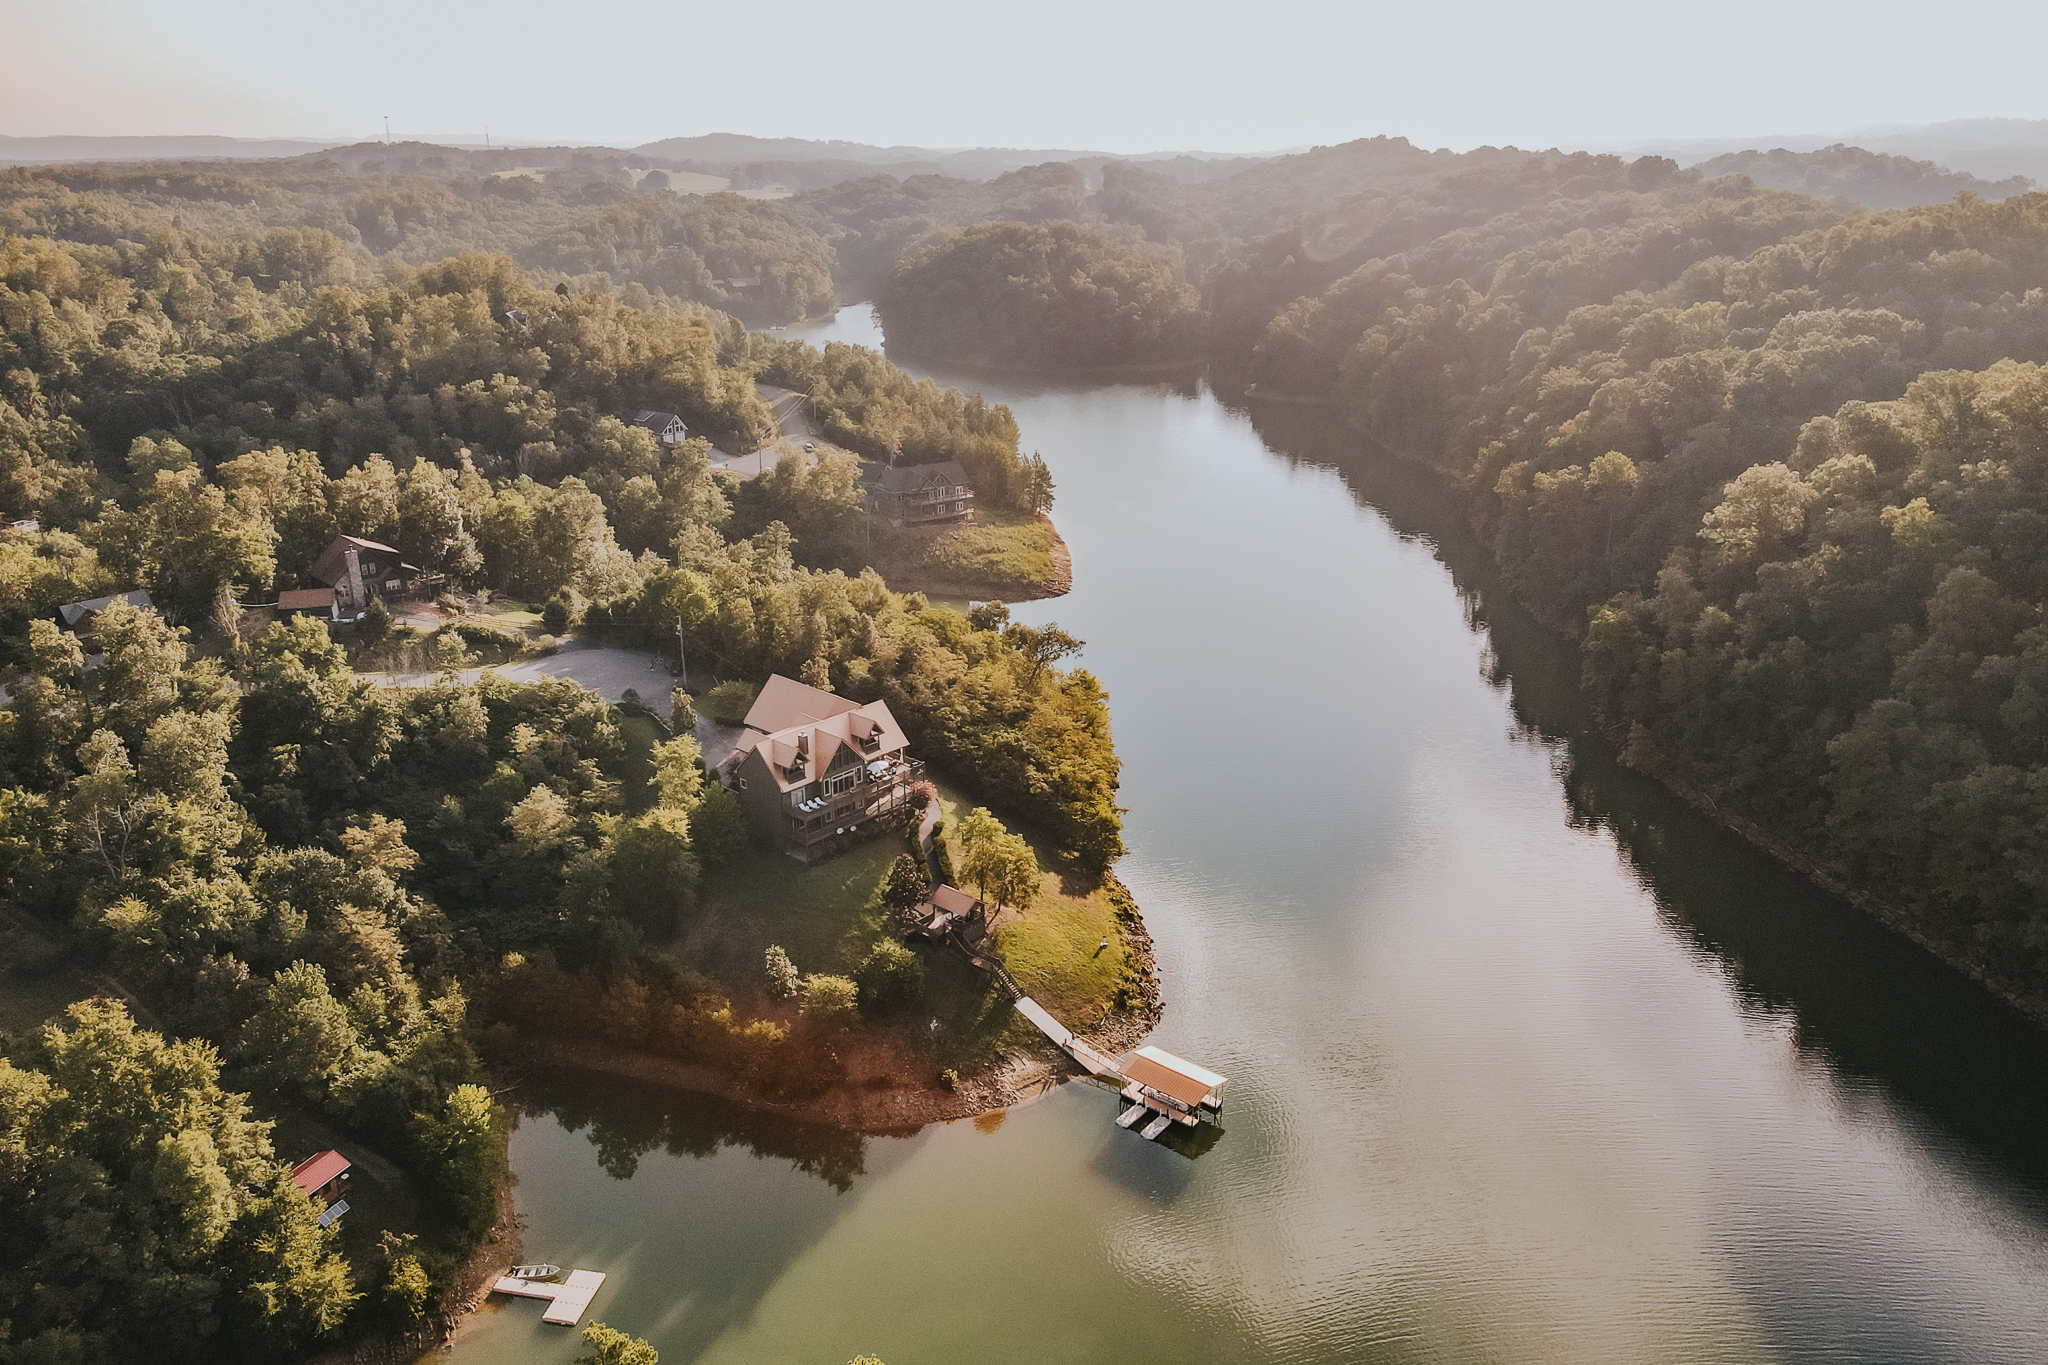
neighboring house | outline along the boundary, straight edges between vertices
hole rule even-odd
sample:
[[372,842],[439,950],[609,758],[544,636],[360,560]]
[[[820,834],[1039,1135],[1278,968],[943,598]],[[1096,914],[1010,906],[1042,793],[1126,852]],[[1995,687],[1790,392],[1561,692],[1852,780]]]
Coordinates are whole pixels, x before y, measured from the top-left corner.
[[141,609],[154,609],[147,591],[136,590],[123,594],[116,594],[63,605],[57,608],[53,614],[56,623],[74,635],[85,653],[92,654],[100,652],[96,629],[96,621],[109,605],[118,600],[124,600]]
[[333,590],[331,611],[336,619],[351,619],[366,608],[372,597],[394,599],[415,595],[432,583],[444,581],[444,577],[403,562],[398,549],[352,535],[337,536],[311,568],[310,577]]
[[277,615],[317,614],[332,619],[338,619],[336,611],[336,592],[334,588],[325,588],[280,591],[276,607]]
[[632,424],[650,430],[664,450],[671,450],[688,438],[688,430],[682,419],[677,415],[669,412],[643,410],[635,418]]
[[884,701],[860,704],[777,674],[770,678],[747,715],[739,743],[720,771],[722,780],[736,791],[755,825],[787,852],[808,862],[877,831],[880,821],[905,809],[923,764],[907,756],[907,739]]
[[863,472],[869,487],[869,509],[889,519],[893,526],[924,524],[963,518],[970,512],[974,495],[963,467],[956,460],[927,465],[875,468]]
[[291,1178],[296,1186],[313,1201],[325,1206],[318,1220],[320,1226],[324,1228],[348,1211],[348,1205],[341,1197],[343,1184],[350,1179],[351,1163],[337,1151],[328,1150],[306,1158],[292,1169]]

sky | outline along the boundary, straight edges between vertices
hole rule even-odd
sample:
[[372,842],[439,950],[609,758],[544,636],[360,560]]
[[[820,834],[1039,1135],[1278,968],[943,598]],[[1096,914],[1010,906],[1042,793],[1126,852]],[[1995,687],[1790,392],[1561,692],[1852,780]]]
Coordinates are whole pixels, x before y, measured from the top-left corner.
[[1604,147],[1664,139],[1801,133],[1979,117],[2048,118],[2048,83],[2037,74],[2048,15],[2044,3],[1744,0],[1683,4],[1614,0],[1470,0],[1448,3],[1041,0],[1008,6],[943,0],[781,0],[771,5],[656,0],[502,1],[360,0],[346,6],[281,5],[275,0],[0,0],[0,134],[204,134],[348,139],[423,135],[631,146],[669,136],[730,132],[939,147],[1263,151],[1390,133],[1426,146]]

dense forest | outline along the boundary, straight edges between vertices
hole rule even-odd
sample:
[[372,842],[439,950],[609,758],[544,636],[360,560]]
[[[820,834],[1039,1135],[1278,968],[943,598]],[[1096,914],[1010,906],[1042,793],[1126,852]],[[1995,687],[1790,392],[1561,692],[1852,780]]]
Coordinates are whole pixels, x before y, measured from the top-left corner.
[[[560,224],[508,255],[465,251],[417,266],[370,245],[377,233],[313,226],[324,200],[293,197],[290,181],[87,171],[13,175],[0,247],[0,510],[18,524],[0,536],[0,878],[6,951],[54,935],[109,985],[43,1031],[0,1036],[0,1264],[0,1351],[7,1360],[266,1358],[419,1318],[497,1215],[504,1118],[483,1084],[493,1022],[531,993],[493,989],[509,979],[658,982],[665,1039],[682,1051],[789,1085],[829,1083],[831,1057],[785,1029],[734,1017],[716,984],[653,952],[713,869],[747,838],[734,801],[700,774],[687,736],[658,754],[658,795],[632,775],[617,711],[567,681],[520,686],[459,671],[508,647],[499,631],[463,622],[420,637],[373,613],[353,629],[263,613],[339,532],[391,543],[471,603],[488,591],[533,603],[593,638],[672,651],[680,624],[697,670],[752,683],[777,670],[861,699],[886,698],[924,758],[1040,832],[1078,868],[1102,871],[1122,852],[1106,695],[1038,636],[892,592],[857,560],[860,489],[849,456],[787,462],[745,485],[712,468],[703,438],[667,450],[625,417],[656,406],[742,450],[776,431],[754,378],[803,379],[835,439],[877,459],[962,459],[993,507],[1043,508],[1052,492],[1006,409],[908,377],[874,353],[763,337],[703,301],[531,262]],[[283,1134],[346,1135],[402,1165],[422,1204],[404,1234],[325,1228],[279,1164],[302,1154]],[[59,604],[137,588],[155,605],[106,609],[93,664],[51,618]],[[714,261],[729,212],[761,230],[790,220],[713,197],[691,233]],[[404,661],[437,680],[408,690],[381,687],[357,666]],[[375,190],[406,239],[405,192]]]

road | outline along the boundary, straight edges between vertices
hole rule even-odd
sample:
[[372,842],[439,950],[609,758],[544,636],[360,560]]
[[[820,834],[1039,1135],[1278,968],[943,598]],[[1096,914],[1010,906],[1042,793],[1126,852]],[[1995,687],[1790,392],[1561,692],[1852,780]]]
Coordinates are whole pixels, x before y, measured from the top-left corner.
[[789,390],[756,382],[756,392],[773,408],[781,433],[779,440],[749,455],[733,455],[713,447],[711,454],[712,465],[743,478],[753,478],[773,466],[785,450],[800,451],[806,442],[815,442],[802,413],[802,395]]

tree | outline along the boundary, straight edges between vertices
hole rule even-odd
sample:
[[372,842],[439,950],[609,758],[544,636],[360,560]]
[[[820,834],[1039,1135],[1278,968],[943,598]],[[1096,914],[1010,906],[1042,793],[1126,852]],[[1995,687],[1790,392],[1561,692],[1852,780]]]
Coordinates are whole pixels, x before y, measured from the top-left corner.
[[593,1350],[577,1358],[576,1365],[658,1365],[659,1353],[643,1339],[631,1337],[600,1322],[594,1322],[584,1329],[583,1340]]
[[551,787],[537,784],[506,816],[504,822],[511,830],[520,847],[529,854],[544,855],[562,848],[572,840],[576,822],[567,801]]
[[1079,653],[1086,644],[1051,622],[1040,629],[1018,623],[1009,625],[1003,632],[1002,639],[1032,664],[1028,682],[1035,685],[1045,667],[1061,659]]
[[415,1113],[412,1126],[415,1146],[422,1155],[429,1178],[428,1185],[447,1212],[468,1235],[479,1238],[496,1219],[498,1180],[504,1169],[505,1141],[502,1110],[481,1085],[463,1084],[451,1091],[439,1113]]
[[802,987],[802,978],[782,947],[778,945],[770,945],[765,953],[764,964],[767,991],[771,998],[788,999],[797,996]]
[[672,933],[684,912],[693,904],[700,870],[692,849],[688,814],[664,805],[624,824],[616,836],[610,854],[610,881],[613,904],[648,932]]
[[360,1294],[351,1288],[349,1266],[336,1247],[340,1229],[319,1227],[317,1208],[291,1180],[288,1169],[281,1166],[231,1229],[231,1280],[242,1311],[229,1317],[237,1336],[273,1351],[294,1351],[335,1332]]
[[1028,841],[1006,829],[986,808],[977,808],[962,820],[956,835],[962,850],[960,874],[974,881],[983,899],[1025,910],[1035,900],[1043,877]]
[[274,575],[277,534],[268,521],[231,502],[224,490],[208,484],[196,468],[157,471],[137,511],[143,539],[144,577],[154,600],[168,611],[202,620],[223,590],[266,587]]
[[325,1101],[333,1085],[353,1061],[362,1041],[345,1005],[332,994],[324,967],[301,960],[278,972],[268,988],[264,1005],[242,1030],[241,1051],[264,1068],[279,1087],[288,1087],[317,1104]]
[[701,749],[693,735],[680,733],[677,737],[655,746],[650,755],[659,792],[659,805],[686,818],[701,803],[705,782]]
[[892,862],[883,887],[882,897],[885,905],[900,913],[907,913],[923,901],[927,893],[924,868],[920,859],[906,853],[897,856]]
[[854,975],[861,1010],[872,1015],[890,1015],[907,1009],[923,999],[925,984],[924,963],[914,951],[891,940],[884,940],[875,946],[857,968]]

